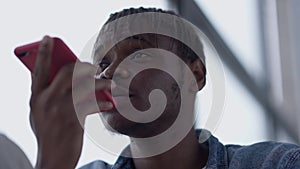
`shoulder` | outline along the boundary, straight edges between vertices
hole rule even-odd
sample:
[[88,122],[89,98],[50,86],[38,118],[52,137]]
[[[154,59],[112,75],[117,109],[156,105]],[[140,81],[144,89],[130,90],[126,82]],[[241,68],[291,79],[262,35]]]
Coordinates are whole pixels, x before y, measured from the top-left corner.
[[79,168],[80,169],[111,169],[112,166],[109,164],[103,161],[99,160],[95,161],[94,161]]
[[122,156],[123,152],[121,154],[113,165],[111,165],[105,162],[100,160],[92,162],[78,169],[112,169],[110,168],[119,169],[129,169],[134,168],[133,165],[134,167],[133,163],[132,158]]
[[4,134],[0,133],[0,142],[2,142],[8,140],[8,139]]
[[32,166],[26,155],[24,153],[16,144],[4,135],[2,134],[0,134],[0,158],[1,162],[0,164],[0,168],[11,169],[19,168],[28,169],[32,169]]
[[229,160],[230,158],[229,165],[238,166],[242,167],[243,166],[252,166],[255,168],[274,168],[278,167],[287,168],[300,168],[300,162],[299,164],[300,156],[300,147],[296,145],[292,144],[275,142],[261,142],[248,146],[226,145],[227,153]]

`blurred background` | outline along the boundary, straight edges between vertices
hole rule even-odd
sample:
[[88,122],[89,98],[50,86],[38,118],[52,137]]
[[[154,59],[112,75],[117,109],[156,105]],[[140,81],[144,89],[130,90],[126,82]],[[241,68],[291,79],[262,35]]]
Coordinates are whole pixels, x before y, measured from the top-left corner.
[[[226,83],[226,99],[222,117],[213,132],[224,144],[249,144],[269,140],[281,141],[299,144],[300,140],[300,103],[300,75],[300,32],[300,24],[299,15],[300,1],[296,0],[228,0],[224,1],[216,0],[116,0],[104,1],[96,0],[84,1],[58,0],[46,1],[30,0],[24,1],[20,0],[0,1],[0,19],[1,23],[0,40],[1,44],[0,57],[1,76],[0,101],[1,106],[0,117],[0,131],[11,139],[22,148],[34,165],[37,151],[35,138],[30,128],[29,122],[30,74],[13,53],[13,48],[26,43],[39,40],[46,34],[61,37],[77,55],[81,53],[87,42],[98,32],[110,13],[118,11],[124,8],[135,7],[155,7],[174,10],[201,29],[207,36],[215,47],[224,67]],[[113,164],[116,157],[94,145],[89,138],[85,136],[83,152],[78,166],[100,158]],[[202,92],[204,96],[208,86]],[[200,107],[206,103],[199,102]]]

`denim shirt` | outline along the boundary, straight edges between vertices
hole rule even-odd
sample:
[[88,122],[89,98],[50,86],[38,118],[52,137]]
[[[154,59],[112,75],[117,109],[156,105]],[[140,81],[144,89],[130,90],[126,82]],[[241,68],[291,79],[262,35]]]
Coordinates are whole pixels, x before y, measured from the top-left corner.
[[[272,142],[263,142],[254,144],[249,146],[229,145],[224,145],[218,141],[218,139],[212,136],[207,140],[209,147],[209,155],[208,160],[205,167],[207,169],[300,169],[300,147],[296,145],[284,143]],[[86,165],[79,169],[134,169],[133,162],[131,158],[120,156],[114,165],[110,165],[102,161],[96,161]],[[199,137],[200,132],[209,132],[205,130],[197,130],[197,134]]]

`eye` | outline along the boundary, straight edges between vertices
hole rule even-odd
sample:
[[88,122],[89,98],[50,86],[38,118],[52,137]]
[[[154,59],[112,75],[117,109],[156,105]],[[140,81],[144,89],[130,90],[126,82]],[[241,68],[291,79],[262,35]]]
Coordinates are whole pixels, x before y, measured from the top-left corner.
[[144,53],[142,53],[138,52],[140,53],[136,53],[132,55],[131,55],[130,59],[135,62],[140,63],[147,62],[152,60],[152,56],[148,54]]

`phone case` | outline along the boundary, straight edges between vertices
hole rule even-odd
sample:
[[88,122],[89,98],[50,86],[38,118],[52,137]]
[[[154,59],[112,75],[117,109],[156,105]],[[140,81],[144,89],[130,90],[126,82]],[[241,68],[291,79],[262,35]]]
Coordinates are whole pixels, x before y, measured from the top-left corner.
[[[54,40],[53,55],[50,73],[49,81],[52,82],[55,76],[61,67],[62,67],[66,64],[74,62],[76,62],[77,58],[75,55],[60,38],[53,38]],[[41,42],[42,41],[40,41],[26,45],[18,47],[14,50],[15,54],[32,73],[34,70],[36,60],[38,51],[38,48]]]
[[[76,56],[69,48],[60,38],[54,37],[54,44],[53,48],[52,55],[53,56],[51,65],[50,72],[49,82],[52,82],[58,72],[64,65],[70,63],[78,61]],[[37,57],[38,49],[41,42],[42,41],[38,41],[33,43],[18,47],[14,50],[15,55],[19,58],[24,65],[32,72],[34,71],[35,64]],[[100,90],[95,92],[97,101],[98,100],[109,101],[115,106],[116,103],[109,92],[104,90]],[[103,111],[109,111],[107,110],[100,110]]]

